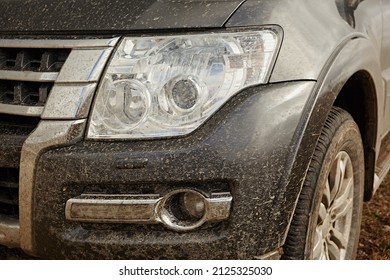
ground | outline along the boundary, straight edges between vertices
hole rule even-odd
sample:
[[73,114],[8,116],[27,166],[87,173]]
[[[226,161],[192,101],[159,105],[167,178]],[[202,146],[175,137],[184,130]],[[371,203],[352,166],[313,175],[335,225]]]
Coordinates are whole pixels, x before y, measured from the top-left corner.
[[365,203],[363,211],[363,219],[359,244],[357,259],[366,260],[368,259],[373,260],[390,260],[390,175],[388,175],[373,198],[369,203]]

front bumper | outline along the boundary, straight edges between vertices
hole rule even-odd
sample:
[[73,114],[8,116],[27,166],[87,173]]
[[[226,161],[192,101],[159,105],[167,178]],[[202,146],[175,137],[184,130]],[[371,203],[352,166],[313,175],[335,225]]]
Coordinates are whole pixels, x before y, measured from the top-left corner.
[[[286,222],[294,210],[295,200],[283,201],[279,197],[291,197],[284,192],[296,194],[298,190],[286,190],[284,182],[291,172],[289,160],[298,147],[294,140],[306,102],[314,86],[315,82],[292,82],[250,88],[238,94],[197,131],[185,137],[159,140],[135,141],[82,141],[82,136],[85,131],[85,121],[42,121],[40,125],[50,127],[61,123],[70,127],[63,135],[52,130],[51,135],[61,139],[61,144],[34,146],[35,161],[22,161],[21,177],[26,169],[34,171],[21,187],[20,210],[20,225],[21,247],[31,254],[45,258],[76,259],[90,258],[99,259],[157,259],[161,258],[198,259],[254,258],[281,247],[287,230]],[[228,192],[233,196],[233,200],[229,218],[225,220],[205,223],[201,228],[187,232],[177,232],[169,230],[158,224],[132,224],[74,221],[65,219],[65,208],[67,201],[85,194],[125,195],[164,194],[179,188],[197,189],[205,193]],[[49,143],[37,134],[34,139],[43,143]]]

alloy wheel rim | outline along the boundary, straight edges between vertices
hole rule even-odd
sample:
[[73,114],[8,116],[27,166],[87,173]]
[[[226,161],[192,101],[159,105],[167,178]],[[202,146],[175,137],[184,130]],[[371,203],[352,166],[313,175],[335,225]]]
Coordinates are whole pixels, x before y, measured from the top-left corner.
[[353,191],[354,187],[353,168],[351,160],[348,154],[341,150],[336,156],[333,162],[325,184],[324,192],[322,198],[319,210],[314,240],[313,253],[313,258],[322,260],[345,259],[347,251],[352,224],[353,204]]

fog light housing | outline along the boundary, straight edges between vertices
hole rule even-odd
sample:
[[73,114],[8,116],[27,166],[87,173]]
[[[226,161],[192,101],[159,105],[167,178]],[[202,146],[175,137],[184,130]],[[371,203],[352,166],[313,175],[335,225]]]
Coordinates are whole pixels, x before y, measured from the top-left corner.
[[160,203],[160,207],[158,207],[158,215],[165,226],[177,231],[188,231],[200,227],[204,223],[208,209],[208,201],[202,194],[196,191],[188,189],[183,190],[176,190],[166,195]]
[[220,222],[228,219],[233,199],[230,192],[223,192],[211,193],[205,197],[201,192],[190,189],[178,189],[166,194],[162,197],[158,194],[110,194],[88,193],[70,199],[66,202],[65,211],[65,215],[66,219],[72,221],[96,223],[115,223],[138,224],[162,224],[169,229],[180,232],[194,230],[202,225],[206,222]]

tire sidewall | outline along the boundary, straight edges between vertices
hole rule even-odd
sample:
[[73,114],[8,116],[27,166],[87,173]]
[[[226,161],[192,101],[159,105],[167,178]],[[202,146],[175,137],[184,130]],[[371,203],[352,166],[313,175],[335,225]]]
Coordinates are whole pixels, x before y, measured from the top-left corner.
[[350,233],[348,246],[346,254],[346,259],[353,259],[355,256],[357,251],[360,228],[362,212],[362,208],[364,188],[364,159],[362,142],[359,130],[355,122],[351,120],[347,120],[339,126],[330,142],[326,153],[323,158],[319,175],[316,184],[316,186],[310,213],[313,213],[309,218],[308,231],[307,231],[305,251],[305,259],[312,259],[314,242],[314,236],[316,229],[320,205],[328,176],[332,165],[337,155],[341,151],[346,152],[350,157],[353,168],[354,187],[353,192],[353,208],[351,229]]

